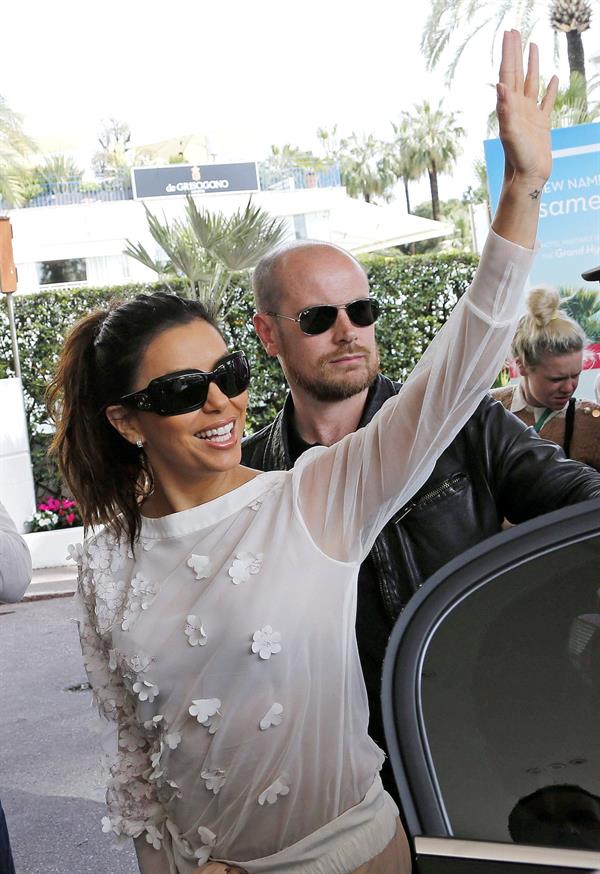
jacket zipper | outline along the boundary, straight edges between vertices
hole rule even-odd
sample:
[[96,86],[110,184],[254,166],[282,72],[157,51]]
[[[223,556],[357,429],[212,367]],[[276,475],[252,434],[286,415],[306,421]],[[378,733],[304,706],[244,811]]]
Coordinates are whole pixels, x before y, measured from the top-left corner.
[[418,500],[413,501],[406,505],[404,509],[399,516],[394,517],[393,522],[398,523],[404,519],[412,510],[425,503],[438,497],[451,488],[455,484],[465,478],[464,474],[456,474],[437,487],[432,489],[420,496]]

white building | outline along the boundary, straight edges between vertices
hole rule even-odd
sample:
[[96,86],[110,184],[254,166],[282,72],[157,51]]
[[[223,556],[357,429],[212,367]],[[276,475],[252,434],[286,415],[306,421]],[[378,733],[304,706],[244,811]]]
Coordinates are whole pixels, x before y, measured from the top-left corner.
[[[135,199],[131,190],[105,187],[95,191],[74,182],[59,192],[38,197],[27,207],[8,211],[14,231],[14,256],[18,271],[19,293],[31,293],[43,288],[114,285],[155,280],[157,275],[124,253],[127,240],[143,244],[149,253],[160,260],[162,256],[148,230],[144,207],[144,202],[153,213],[170,221],[184,217],[186,188],[195,187],[191,181],[170,187],[183,188],[172,193]],[[233,192],[225,187],[210,189],[208,193],[192,192],[198,207],[229,215],[247,203],[249,197],[273,216],[286,220],[290,238],[311,238],[337,243],[352,252],[373,251],[395,245],[452,234],[453,226],[410,215],[400,206],[376,206],[349,198],[340,183],[338,169],[321,173],[294,170],[270,183],[267,190],[256,185],[253,191]],[[226,176],[229,168],[254,165],[173,165],[163,168],[141,168],[140,172],[180,173],[180,178],[210,179],[212,169]]]

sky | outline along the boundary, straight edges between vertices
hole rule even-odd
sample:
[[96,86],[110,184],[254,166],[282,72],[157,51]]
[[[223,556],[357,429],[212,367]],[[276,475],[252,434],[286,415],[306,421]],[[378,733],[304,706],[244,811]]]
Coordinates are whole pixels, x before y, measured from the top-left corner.
[[[50,150],[71,151],[83,158],[97,150],[96,134],[103,120],[111,117],[128,122],[135,146],[191,133],[207,136],[219,159],[259,160],[267,156],[271,143],[317,149],[316,129],[337,124],[341,136],[353,131],[391,137],[391,121],[423,99],[442,100],[445,111],[458,111],[467,135],[456,171],[440,180],[441,198],[459,196],[474,179],[472,162],[483,153],[487,117],[494,104],[497,61],[491,62],[489,34],[467,51],[451,90],[444,86],[443,67],[429,74],[418,46],[430,3],[404,0],[304,0],[300,3],[283,0],[172,0],[168,2],[129,0],[94,2],[24,0],[3,7],[3,43],[0,55],[0,91],[12,108],[24,116],[25,130]],[[555,69],[550,28],[543,21],[538,31],[542,74],[548,80]],[[583,37],[587,59],[600,54],[600,21]],[[425,181],[412,186],[412,203],[427,199],[428,187]],[[558,70],[565,81],[566,59]]]

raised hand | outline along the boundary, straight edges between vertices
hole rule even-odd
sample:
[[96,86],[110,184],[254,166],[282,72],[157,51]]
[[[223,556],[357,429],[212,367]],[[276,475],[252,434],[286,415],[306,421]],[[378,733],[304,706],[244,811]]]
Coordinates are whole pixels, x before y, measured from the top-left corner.
[[497,111],[501,139],[505,155],[505,183],[515,179],[531,186],[531,197],[539,197],[544,184],[550,175],[552,166],[550,132],[552,111],[558,88],[557,76],[552,77],[542,100],[538,105],[539,85],[539,58],[537,45],[530,44],[526,77],[524,76],[521,37],[518,31],[513,30],[504,34],[499,80],[497,87]]

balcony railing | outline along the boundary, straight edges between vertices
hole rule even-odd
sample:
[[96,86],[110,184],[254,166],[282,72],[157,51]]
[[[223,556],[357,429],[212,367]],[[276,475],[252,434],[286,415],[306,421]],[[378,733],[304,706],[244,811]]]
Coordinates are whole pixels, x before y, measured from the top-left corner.
[[[39,192],[34,193],[23,205],[23,207],[42,207],[72,205],[89,203],[122,201],[133,199],[132,187],[125,181],[107,180],[96,182],[83,182],[78,178],[46,182],[39,186]],[[262,191],[289,191],[303,189],[337,187],[341,185],[339,166],[335,164],[318,170],[292,166],[275,170],[265,163],[259,163],[259,171],[260,187]],[[8,206],[0,202],[0,206]]]
[[259,175],[261,191],[286,190],[337,187],[341,186],[340,170],[337,164],[318,170],[292,166],[285,168],[273,170],[266,164],[259,164]]
[[34,195],[22,206],[33,207],[60,206],[99,202],[108,202],[128,200],[133,199],[133,193],[130,185],[114,180],[107,180],[91,183],[86,183],[77,178],[69,180],[60,180],[44,183],[39,194]]

